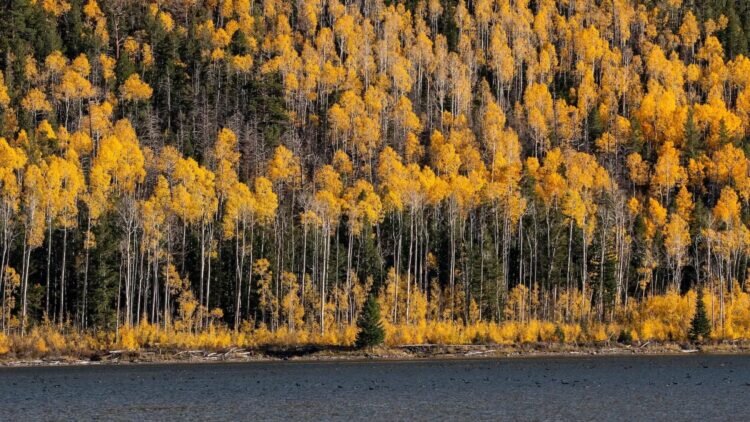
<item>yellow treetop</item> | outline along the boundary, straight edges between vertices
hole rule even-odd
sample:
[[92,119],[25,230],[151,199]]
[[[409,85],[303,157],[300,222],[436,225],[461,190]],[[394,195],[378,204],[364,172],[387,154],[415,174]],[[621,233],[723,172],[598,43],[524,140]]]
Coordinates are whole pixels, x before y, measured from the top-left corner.
[[240,158],[240,154],[237,148],[237,138],[232,130],[224,128],[220,130],[213,148],[213,157],[217,179],[216,184],[217,191],[221,197],[225,197],[230,189],[238,180],[237,168]]
[[255,211],[258,221],[264,224],[268,224],[274,219],[278,205],[278,196],[273,191],[272,182],[265,177],[260,176],[255,179],[254,184],[254,197],[256,201],[256,209]]
[[741,211],[741,207],[738,196],[734,190],[730,186],[725,186],[722,190],[719,198],[713,210],[713,216],[723,223],[729,226],[740,224]]
[[257,206],[257,202],[253,194],[247,185],[237,181],[234,186],[229,190],[224,203],[224,214],[222,217],[222,225],[224,234],[228,239],[232,239],[238,233],[240,224],[249,224],[253,221],[253,217]]
[[267,173],[270,180],[274,182],[292,183],[301,176],[301,167],[299,158],[294,155],[293,152],[282,145],[280,145],[275,149],[274,154],[267,164]]
[[153,90],[147,83],[143,82],[138,74],[135,73],[130,75],[120,88],[120,93],[123,99],[127,101],[144,101],[151,98]]
[[25,225],[27,237],[27,242],[31,248],[35,248],[41,246],[44,240],[45,228],[45,213],[43,207],[46,194],[46,187],[45,175],[43,171],[39,166],[32,164],[26,168],[24,176],[24,182],[23,201],[25,217]]
[[383,217],[383,209],[381,201],[371,184],[365,180],[359,178],[344,194],[343,198],[347,216],[349,221],[349,227],[355,235],[359,235],[365,224],[375,224],[380,222]]
[[57,17],[68,12],[71,8],[71,4],[64,0],[33,0],[33,3],[40,2],[44,10],[49,13]]
[[172,195],[172,211],[188,224],[195,224],[201,222],[208,222],[217,213],[218,203],[215,187],[215,176],[213,172],[201,166],[192,158],[181,158],[177,162],[172,176],[174,180]]
[[687,174],[685,169],[680,164],[679,152],[669,140],[663,144],[659,151],[659,157],[654,168],[654,173],[652,177],[652,183],[655,188],[664,193],[668,193],[673,187],[681,185],[687,181]]
[[688,223],[680,215],[673,213],[670,217],[669,222],[665,227],[664,245],[668,255],[674,259],[676,259],[678,263],[681,263],[682,257],[686,254],[686,250],[689,245],[691,240]]
[[13,147],[9,144],[5,138],[0,137],[0,195],[4,203],[8,205],[11,209],[16,210],[18,206],[18,200],[20,192],[20,186],[17,172],[23,168],[28,159],[22,149]]
[[30,112],[34,113],[41,112],[46,112],[48,113],[52,111],[52,106],[48,100],[45,94],[40,90],[36,88],[32,88],[23,99],[21,104],[23,109]]
[[0,71],[0,108],[7,108],[10,103],[10,98],[7,85],[5,83],[3,74]]

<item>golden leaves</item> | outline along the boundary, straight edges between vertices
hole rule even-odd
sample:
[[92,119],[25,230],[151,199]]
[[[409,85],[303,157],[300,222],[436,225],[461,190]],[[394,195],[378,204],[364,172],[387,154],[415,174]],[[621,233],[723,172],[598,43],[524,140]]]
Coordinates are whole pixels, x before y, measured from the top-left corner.
[[24,98],[21,103],[22,108],[28,111],[33,113],[42,112],[46,112],[48,113],[52,111],[52,106],[48,100],[46,95],[40,90],[36,88],[31,88],[28,92]]
[[712,212],[714,217],[726,225],[730,225],[740,224],[741,208],[737,194],[732,188],[727,186],[722,189],[720,196]]
[[272,221],[275,216],[276,211],[278,207],[278,196],[273,191],[271,181],[265,177],[261,176],[255,179],[254,184],[254,193],[257,203],[257,208],[255,211],[260,222],[266,224]]
[[626,162],[630,178],[633,183],[637,185],[647,185],[649,178],[649,171],[648,162],[643,160],[640,154],[635,152],[628,155]]
[[690,244],[691,238],[690,236],[688,222],[685,220],[678,214],[673,213],[670,217],[669,222],[665,227],[664,245],[668,255],[680,262],[685,253],[687,248]]
[[231,188],[238,180],[237,168],[240,157],[238,150],[237,138],[233,131],[226,128],[222,128],[218,135],[212,152],[217,179],[216,184],[216,188],[220,196],[226,196]]
[[301,166],[299,158],[294,155],[293,152],[282,145],[280,145],[275,149],[274,154],[267,164],[267,172],[268,176],[272,182],[276,182],[291,183],[298,182],[301,175]]
[[187,224],[193,224],[206,222],[213,218],[218,208],[218,200],[215,189],[215,174],[209,170],[201,166],[192,158],[180,158],[176,164],[172,176],[174,181],[172,207],[173,211]]
[[354,185],[346,190],[343,196],[344,206],[349,222],[349,227],[355,235],[359,235],[365,224],[366,223],[371,225],[379,223],[383,217],[383,207],[380,198],[371,184],[365,180],[359,178]]
[[551,125],[553,124],[554,112],[552,97],[546,85],[540,84],[532,84],[526,90],[524,94],[524,103],[530,128],[533,130],[538,142],[545,144],[549,134]]
[[134,102],[147,100],[151,98],[153,90],[147,83],[143,82],[138,74],[135,73],[130,75],[120,88],[120,93],[123,99],[127,101],[134,101]]
[[0,71],[0,108],[7,108],[10,103],[10,98],[7,85],[5,83],[3,74]]
[[22,149],[11,146],[5,138],[0,137],[0,197],[3,203],[10,207],[13,210],[17,210],[20,192],[20,181],[18,177],[18,171],[24,167],[28,159]]
[[654,168],[654,173],[651,180],[654,188],[658,190],[666,193],[673,188],[687,182],[687,175],[686,171],[680,164],[679,152],[669,140],[663,144],[659,151],[659,157]]
[[34,0],[34,2],[41,1],[42,8],[47,12],[50,13],[56,17],[58,17],[68,12],[71,8],[71,4],[64,0]]

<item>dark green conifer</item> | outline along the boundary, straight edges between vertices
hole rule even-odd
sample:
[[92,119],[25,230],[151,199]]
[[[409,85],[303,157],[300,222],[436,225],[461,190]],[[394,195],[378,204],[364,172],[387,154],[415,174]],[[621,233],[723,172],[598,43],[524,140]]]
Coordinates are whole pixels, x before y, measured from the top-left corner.
[[705,307],[703,300],[703,291],[699,288],[697,293],[696,306],[696,311],[692,321],[689,333],[689,339],[693,342],[700,342],[709,337],[711,329],[709,320],[708,320]]
[[385,334],[381,321],[380,307],[373,295],[370,295],[360,316],[357,323],[359,331],[356,340],[356,346],[360,348],[377,346],[383,343]]

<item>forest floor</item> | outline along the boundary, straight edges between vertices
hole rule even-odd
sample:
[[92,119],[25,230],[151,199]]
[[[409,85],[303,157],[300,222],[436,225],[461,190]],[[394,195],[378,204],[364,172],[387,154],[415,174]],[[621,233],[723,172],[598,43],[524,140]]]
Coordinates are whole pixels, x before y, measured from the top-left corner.
[[544,343],[516,345],[407,345],[360,350],[341,346],[324,346],[264,347],[251,349],[235,348],[221,351],[148,349],[137,351],[114,350],[83,356],[49,356],[37,359],[27,359],[10,356],[0,357],[0,367],[120,364],[200,363],[231,362],[318,361],[410,360],[522,358],[543,357],[621,356],[630,355],[677,355],[698,353],[705,354],[750,354],[750,342],[727,342],[697,345],[675,343],[671,342],[665,343],[646,342],[642,344],[627,345],[618,343],[588,344],[566,344]]

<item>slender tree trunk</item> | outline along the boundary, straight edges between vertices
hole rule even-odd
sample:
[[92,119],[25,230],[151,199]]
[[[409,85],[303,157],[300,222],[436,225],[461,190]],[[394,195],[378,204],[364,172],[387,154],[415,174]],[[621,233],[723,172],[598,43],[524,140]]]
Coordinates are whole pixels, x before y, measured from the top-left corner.
[[65,269],[66,265],[67,247],[67,235],[68,231],[67,227],[63,227],[63,249],[61,270],[60,293],[60,305],[59,316],[61,325],[65,323],[65,288],[66,278],[65,280],[66,273]]

